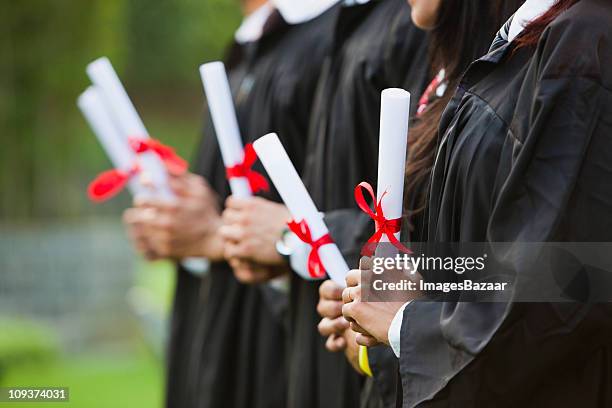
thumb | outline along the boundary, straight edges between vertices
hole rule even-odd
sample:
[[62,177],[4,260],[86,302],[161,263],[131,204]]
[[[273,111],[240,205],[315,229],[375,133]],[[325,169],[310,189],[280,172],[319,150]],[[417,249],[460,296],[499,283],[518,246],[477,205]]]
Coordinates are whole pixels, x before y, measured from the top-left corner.
[[359,265],[359,269],[363,271],[364,270],[369,270],[373,269],[373,261],[371,257],[364,256],[360,258]]

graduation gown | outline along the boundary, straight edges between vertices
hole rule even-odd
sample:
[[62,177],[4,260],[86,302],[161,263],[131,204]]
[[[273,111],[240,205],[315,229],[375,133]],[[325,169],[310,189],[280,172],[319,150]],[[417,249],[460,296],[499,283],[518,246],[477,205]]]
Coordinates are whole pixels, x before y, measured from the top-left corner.
[[[241,284],[235,279],[229,266],[224,262],[211,264],[209,276],[204,279],[197,305],[186,311],[196,310],[197,318],[183,318],[184,325],[196,322],[181,331],[184,337],[193,336],[191,340],[183,341],[184,349],[174,351],[177,361],[186,363],[186,386],[187,401],[185,405],[176,404],[169,396],[169,406],[186,407],[286,407],[285,319],[286,296],[267,285],[250,286]],[[316,84],[331,35],[329,31],[333,25],[335,9],[331,9],[311,22],[289,27],[276,12],[269,20],[259,41],[236,49],[231,59],[239,63],[230,70],[230,80],[244,143],[249,142],[267,133],[276,131],[298,170],[302,167],[308,123]],[[222,202],[230,194],[218,145],[211,126],[201,146],[198,167],[217,192]],[[178,293],[176,305],[186,304]],[[179,275],[179,279],[192,280],[185,273]],[[254,169],[265,173],[259,162]],[[267,198],[279,200],[273,191]]]
[[[581,0],[546,28],[537,47],[516,49],[513,43],[505,45],[472,64],[442,119],[438,152],[432,178],[429,209],[429,242],[610,242],[612,238],[612,68],[612,6],[604,0]],[[452,303],[414,302],[406,308],[402,325],[400,369],[402,378],[404,407],[612,407],[612,313],[609,304],[551,303],[517,303],[510,300],[497,303]],[[520,266],[515,273],[521,278]]]
[[[189,407],[195,405],[193,391],[194,385],[197,380],[194,370],[194,352],[199,348],[196,334],[203,306],[206,302],[210,279],[208,273],[201,275],[194,274],[178,263],[176,286],[170,321],[170,330],[167,355],[165,407]],[[204,177],[219,194],[219,204],[222,205],[223,197],[229,195],[223,172],[223,167],[212,121],[207,109],[204,121],[204,134],[207,135],[202,141],[195,155],[191,171]],[[250,46],[233,43],[229,48],[226,60],[226,69],[233,95],[236,95],[240,84],[245,77],[248,59],[244,56]],[[213,270],[223,268],[231,273],[226,263],[211,264]],[[238,116],[239,126],[244,130],[244,119]]]
[[[361,214],[354,203],[353,189],[362,179],[376,183],[380,100],[381,91],[389,87],[401,87],[411,91],[413,95],[421,95],[427,78],[427,47],[425,34],[416,28],[411,21],[409,8],[404,0],[373,0],[368,3],[342,8],[335,27],[332,52],[325,62],[323,72],[317,88],[316,104],[312,114],[304,179],[306,186],[320,211],[324,211],[331,234],[351,266],[357,266],[360,247],[373,231],[373,221]],[[350,366],[342,353],[329,353],[324,346],[325,339],[316,331],[320,317],[316,311],[319,283],[292,276],[290,304],[291,327],[289,403],[290,408],[345,407],[358,407],[362,380]]]

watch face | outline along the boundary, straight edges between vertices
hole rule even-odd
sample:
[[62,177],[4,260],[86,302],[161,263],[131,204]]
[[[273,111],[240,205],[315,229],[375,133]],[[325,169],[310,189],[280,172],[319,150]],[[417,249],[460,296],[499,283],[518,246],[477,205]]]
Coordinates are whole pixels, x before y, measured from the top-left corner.
[[289,257],[293,252],[294,248],[291,244],[291,239],[290,239],[292,232],[287,228],[283,230],[280,239],[276,243],[276,249],[279,254],[285,257]]
[[281,256],[286,257],[290,256],[292,252],[290,248],[285,244],[285,242],[284,238],[276,242],[276,250]]

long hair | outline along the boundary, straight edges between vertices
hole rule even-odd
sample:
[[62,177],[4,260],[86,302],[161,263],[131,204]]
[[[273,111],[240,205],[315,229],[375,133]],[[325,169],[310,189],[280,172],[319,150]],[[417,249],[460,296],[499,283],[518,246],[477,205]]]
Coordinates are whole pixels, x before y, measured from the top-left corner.
[[546,27],[555,20],[558,16],[581,0],[558,0],[547,12],[527,25],[516,41],[517,45],[516,49],[523,47],[533,46],[537,44]]
[[436,26],[430,33],[430,49],[429,56],[433,74],[441,69],[445,69],[448,89],[444,96],[434,102],[424,111],[411,131],[409,139],[409,152],[406,173],[405,195],[409,210],[407,215],[410,217],[424,210],[427,200],[427,185],[434,160],[437,142],[437,133],[440,118],[463,74],[471,62],[487,52],[496,33],[507,19],[514,13],[524,0],[442,0]]

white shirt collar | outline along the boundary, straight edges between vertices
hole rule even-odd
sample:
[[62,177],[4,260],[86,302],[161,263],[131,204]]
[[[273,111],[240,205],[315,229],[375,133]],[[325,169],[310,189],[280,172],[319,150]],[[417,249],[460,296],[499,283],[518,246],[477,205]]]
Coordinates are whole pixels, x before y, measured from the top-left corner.
[[508,33],[508,42],[514,40],[523,30],[525,26],[539,17],[549,10],[556,0],[527,0],[516,12],[512,20]]
[[297,24],[306,22],[315,18],[322,14],[336,4],[340,0],[271,0],[282,16],[285,21],[290,24]]
[[236,42],[240,44],[257,41],[261,38],[266,21],[267,21],[274,9],[270,3],[266,3],[244,18],[240,26],[236,31],[234,37]]
[[345,7],[349,7],[357,5],[365,4],[371,1],[372,0],[344,0],[344,5]]

